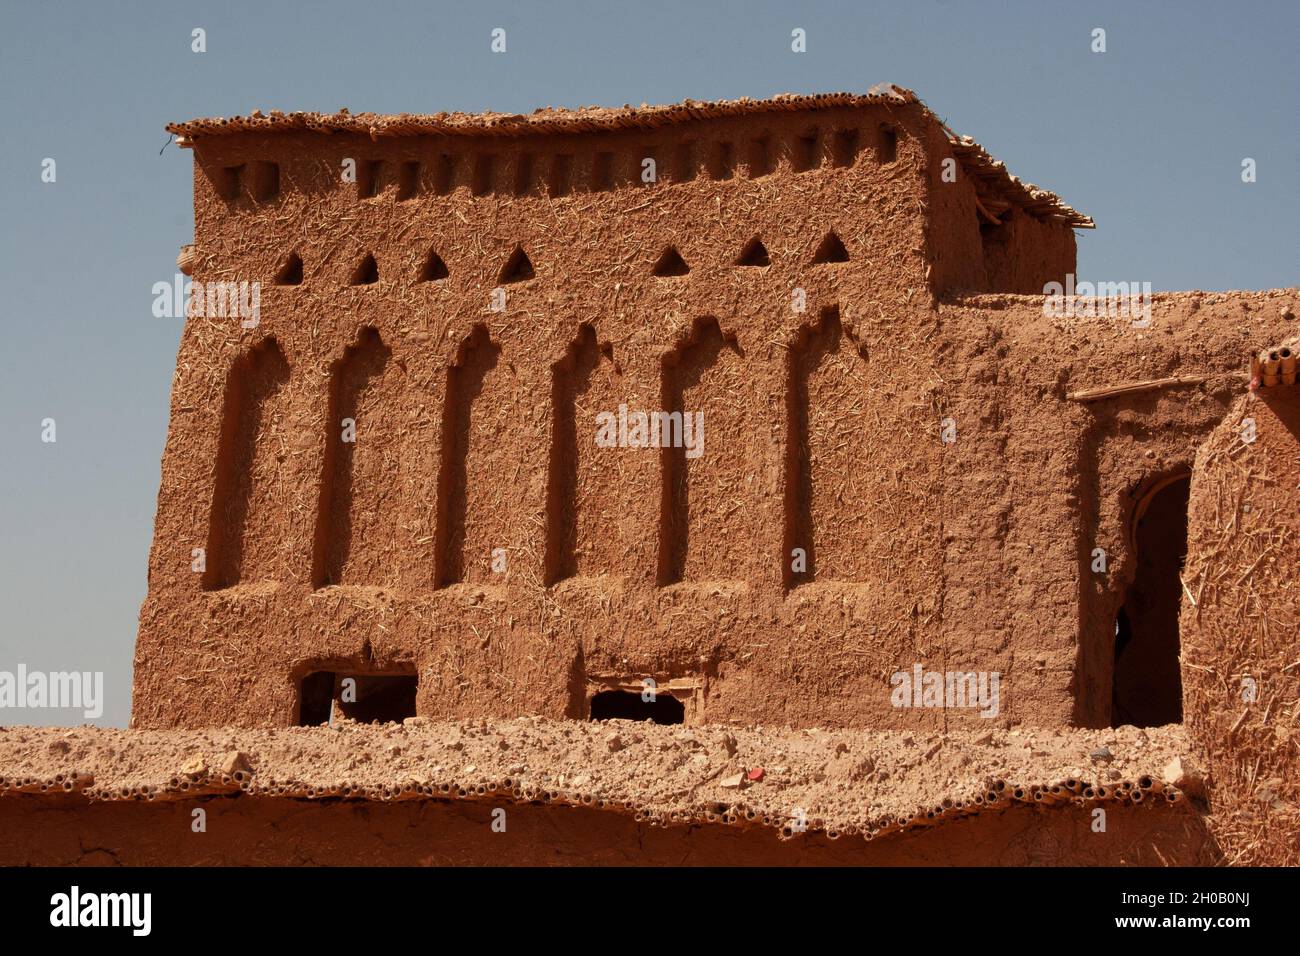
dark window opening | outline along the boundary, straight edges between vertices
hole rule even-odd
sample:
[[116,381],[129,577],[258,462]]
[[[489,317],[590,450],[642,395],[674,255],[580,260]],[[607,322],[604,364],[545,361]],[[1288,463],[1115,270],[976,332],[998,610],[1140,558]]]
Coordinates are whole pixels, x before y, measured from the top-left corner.
[[471,185],[472,194],[476,196],[484,195],[492,190],[496,156],[485,154],[478,157],[474,166]]
[[523,152],[517,155],[514,176],[514,194],[521,196],[526,195],[532,191],[534,178],[534,165],[535,159],[533,153]]
[[795,139],[792,158],[794,170],[798,172],[805,172],[815,169],[819,164],[819,135],[814,132]]
[[1182,695],[1179,656],[1179,616],[1182,595],[1181,572],[1187,549],[1187,515],[1191,476],[1183,476],[1157,488],[1139,509],[1134,530],[1136,574],[1116,619],[1115,650],[1111,725],[1155,726],[1182,722]]
[[357,195],[359,199],[367,199],[375,197],[378,192],[382,161],[376,160],[362,160],[357,164],[356,175]]
[[661,692],[656,693],[653,701],[644,701],[640,692],[611,690],[597,693],[592,697],[590,705],[590,720],[597,721],[620,719],[638,721],[650,720],[657,725],[684,724],[684,705],[673,696]]
[[291,253],[284,262],[276,274],[274,281],[274,285],[300,285],[303,280],[303,264],[299,254]]
[[242,164],[236,166],[222,167],[215,170],[212,176],[212,182],[215,189],[222,199],[229,201],[233,201],[238,198],[240,190],[244,167]]
[[670,246],[663,252],[653,268],[652,274],[657,277],[667,277],[682,276],[689,273],[689,267],[676,248]]
[[419,282],[439,281],[448,277],[449,272],[444,262],[436,252],[431,251],[424,263],[419,274]]
[[886,164],[894,162],[897,157],[897,146],[898,136],[897,132],[892,126],[882,125],[879,131],[879,138],[877,146],[877,155],[879,163]]
[[853,165],[858,154],[859,132],[856,128],[836,131],[833,142],[832,159],[832,165],[839,167],[849,167]]
[[451,192],[454,184],[455,170],[455,156],[443,154],[439,156],[435,167],[433,185],[434,192],[438,195],[445,195]]
[[400,722],[416,714],[417,677],[413,674],[350,674],[328,671],[318,671],[307,675],[300,681],[298,726],[316,726],[328,723],[332,713],[335,718],[345,718],[362,723]]
[[376,260],[371,254],[367,254],[356,267],[350,279],[350,285],[365,285],[377,283],[379,278]]
[[695,141],[684,141],[677,146],[674,163],[673,178],[680,182],[688,182],[696,178]]
[[819,245],[814,255],[813,264],[840,263],[849,261],[849,256],[845,247],[837,235],[833,231],[828,233]]
[[249,168],[249,191],[256,202],[266,202],[275,198],[280,193],[280,171],[277,163],[260,161],[251,164]]
[[1005,244],[1009,238],[1009,231],[1005,219],[994,222],[981,217],[979,227],[981,242],[986,245],[991,244]]
[[770,140],[765,136],[751,141],[749,145],[748,166],[748,175],[753,178],[764,176],[771,172],[770,151]]
[[733,145],[729,142],[719,142],[714,145],[709,167],[709,174],[712,179],[719,180],[730,178],[734,173],[734,160]]
[[547,187],[548,195],[552,198],[556,198],[566,195],[570,190],[572,171],[572,156],[563,154],[553,156],[551,161]]
[[532,280],[535,276],[534,268],[528,256],[522,248],[516,248],[502,270],[498,282],[503,284]]
[[745,246],[736,262],[737,266],[760,267],[770,266],[770,258],[767,250],[760,238],[755,237]]
[[418,192],[422,164],[418,161],[409,161],[402,163],[399,171],[398,200],[405,200],[413,198]]
[[305,676],[300,682],[299,691],[299,714],[297,722],[299,726],[317,726],[329,722],[335,684],[335,674],[331,672],[315,672]]

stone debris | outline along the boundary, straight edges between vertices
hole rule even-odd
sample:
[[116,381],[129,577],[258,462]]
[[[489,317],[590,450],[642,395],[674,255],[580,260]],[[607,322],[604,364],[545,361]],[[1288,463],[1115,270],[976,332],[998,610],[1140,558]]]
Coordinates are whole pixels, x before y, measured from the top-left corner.
[[222,755],[219,765],[220,771],[227,776],[234,776],[237,772],[251,773],[252,769],[249,763],[247,755],[240,751],[229,751]]

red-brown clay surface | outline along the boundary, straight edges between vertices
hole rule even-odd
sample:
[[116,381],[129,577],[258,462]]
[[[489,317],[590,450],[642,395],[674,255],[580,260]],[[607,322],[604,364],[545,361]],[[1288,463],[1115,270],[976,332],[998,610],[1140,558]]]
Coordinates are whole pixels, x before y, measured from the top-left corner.
[[[1240,398],[1197,454],[1191,489],[1188,560],[1182,577],[1189,593],[1181,608],[1185,723],[1203,751],[1213,778],[1218,832],[1232,862],[1297,865],[1300,861],[1300,762],[1296,728],[1300,707],[1300,579],[1300,511],[1296,506],[1300,485],[1300,396],[1294,387],[1267,388]],[[1242,440],[1251,425],[1255,441]]]
[[[1161,779],[1161,768],[1189,750],[1181,729],[1020,733],[1015,731],[921,735],[855,731],[676,728],[621,721],[593,724],[527,719],[509,721],[312,728],[282,730],[124,731],[11,728],[0,730],[0,816],[15,823],[37,816],[40,832],[70,831],[104,852],[76,852],[73,837],[39,847],[24,838],[8,844],[0,862],[367,863],[469,862],[778,863],[1206,863],[1219,855],[1193,802]],[[509,835],[494,846],[488,809],[445,805],[446,800],[506,808]],[[190,809],[203,806],[213,820],[207,834],[190,833]],[[238,780],[221,772],[235,752],[242,755]],[[1106,809],[1106,833],[1093,833],[1093,809]],[[805,812],[807,833],[788,831],[800,807]],[[742,787],[726,785],[735,774],[746,775]],[[704,826],[686,837],[682,824]]]

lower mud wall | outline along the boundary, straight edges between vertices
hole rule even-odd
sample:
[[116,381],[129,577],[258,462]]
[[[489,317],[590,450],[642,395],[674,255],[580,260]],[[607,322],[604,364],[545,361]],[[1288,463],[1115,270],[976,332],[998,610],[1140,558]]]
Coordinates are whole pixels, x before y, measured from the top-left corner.
[[[428,801],[385,803],[350,800],[309,801],[239,796],[168,802],[86,802],[80,798],[24,796],[0,799],[0,865],[295,865],[503,865],[526,866],[577,865],[957,865],[1211,865],[1220,858],[1200,816],[1187,805],[1160,809],[1118,805],[1108,810],[1106,833],[1094,833],[1087,809],[1015,809],[871,841],[813,834],[781,841],[772,831],[718,826],[648,826],[623,814],[591,809],[528,805],[508,806],[504,832],[493,831],[494,807],[487,803]],[[191,831],[196,807],[206,811],[206,832]]]

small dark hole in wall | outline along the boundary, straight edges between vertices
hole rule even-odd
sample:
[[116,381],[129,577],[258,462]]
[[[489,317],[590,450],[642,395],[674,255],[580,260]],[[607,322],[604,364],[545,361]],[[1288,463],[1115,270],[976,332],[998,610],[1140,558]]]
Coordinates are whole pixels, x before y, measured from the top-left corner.
[[638,721],[650,720],[657,725],[684,724],[684,705],[674,697],[662,692],[657,693],[652,703],[644,701],[640,692],[612,690],[597,693],[590,700],[590,720],[597,721],[620,719]]
[[886,164],[894,162],[897,157],[897,148],[898,134],[894,127],[887,125],[882,125],[879,130],[879,136],[877,148],[877,155],[879,163]]
[[770,258],[767,250],[760,238],[754,237],[745,246],[736,262],[737,266],[758,267],[764,267],[770,265]]
[[357,183],[357,195],[359,199],[367,199],[375,197],[378,191],[381,173],[382,161],[378,160],[359,160],[356,171]]
[[840,263],[849,261],[849,256],[842,242],[833,231],[827,234],[818,247],[814,255],[813,264]]
[[276,274],[274,281],[274,285],[300,285],[303,280],[303,264],[301,258],[295,253],[291,253],[284,262]]
[[666,277],[683,276],[689,273],[689,267],[676,248],[670,246],[663,252],[653,268],[652,274],[657,277]]
[[431,251],[424,263],[418,278],[420,282],[437,281],[448,277],[449,272],[444,262],[436,252]]
[[521,247],[517,247],[513,252],[503,268],[498,280],[502,284],[506,284],[531,280],[535,277],[533,266],[527,254]]
[[398,194],[397,199],[402,200],[412,199],[418,192],[421,170],[421,165],[419,161],[408,161],[402,163],[399,172]]
[[980,216],[979,233],[983,244],[995,243],[1006,243],[1009,237],[1009,232],[1005,218],[995,223]]
[[353,272],[350,281],[350,285],[366,285],[378,282],[379,276],[376,261],[372,254],[367,254],[361,261]]

